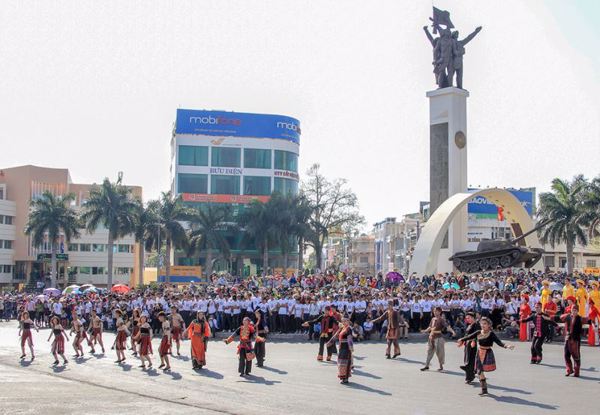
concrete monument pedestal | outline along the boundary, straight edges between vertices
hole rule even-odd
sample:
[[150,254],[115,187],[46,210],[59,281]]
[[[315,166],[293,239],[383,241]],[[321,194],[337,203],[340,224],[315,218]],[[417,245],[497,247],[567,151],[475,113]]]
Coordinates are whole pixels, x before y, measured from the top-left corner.
[[[430,116],[430,217],[441,204],[455,194],[468,192],[467,174],[467,121],[466,102],[469,95],[468,91],[453,87],[449,87],[426,92],[429,99]],[[464,250],[466,246],[467,224],[467,209],[465,205],[454,217],[449,227],[447,235],[442,244],[437,267],[438,272],[452,272],[452,264],[446,259],[457,251]]]

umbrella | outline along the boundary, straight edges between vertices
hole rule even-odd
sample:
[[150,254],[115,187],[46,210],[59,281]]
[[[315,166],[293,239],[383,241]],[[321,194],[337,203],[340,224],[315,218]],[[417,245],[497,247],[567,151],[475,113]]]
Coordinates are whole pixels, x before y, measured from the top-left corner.
[[111,292],[115,293],[119,293],[123,294],[124,293],[128,293],[131,289],[131,288],[125,285],[121,284],[117,284],[111,288]]
[[80,291],[85,292],[87,289],[92,288],[97,288],[92,284],[84,284],[79,287],[79,289]]
[[84,295],[85,294],[92,293],[97,293],[98,291],[98,290],[95,286],[91,286],[83,290]]
[[63,295],[70,294],[78,294],[79,292],[80,286],[76,285],[70,285],[64,289],[62,293]]
[[560,283],[556,282],[552,282],[549,287],[550,290],[553,291],[558,291],[562,292],[563,287]]
[[61,295],[61,291],[55,288],[47,288],[42,292],[46,295],[53,296],[59,296]]
[[395,281],[399,281],[404,282],[404,278],[403,277],[400,273],[393,271],[386,273],[386,277],[391,280]]
[[37,300],[43,301],[45,302],[47,300],[46,295],[42,294],[43,295],[39,295],[34,298]]

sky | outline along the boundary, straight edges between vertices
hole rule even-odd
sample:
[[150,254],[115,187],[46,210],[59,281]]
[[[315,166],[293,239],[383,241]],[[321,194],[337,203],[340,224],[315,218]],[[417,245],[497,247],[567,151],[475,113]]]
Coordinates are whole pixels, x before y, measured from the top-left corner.
[[[368,224],[417,211],[421,200],[429,199],[429,133],[427,91],[435,88],[431,64],[431,47],[421,28],[429,22],[432,3],[424,0],[320,1],[281,0],[109,1],[3,1],[0,11],[0,168],[28,164],[69,169],[74,183],[94,183],[123,171],[125,183],[143,186],[145,199],[154,198],[169,187],[170,138],[177,108],[211,109],[288,115],[301,120],[300,173],[319,162],[325,176],[345,178],[356,194]],[[594,176],[600,175],[600,2],[593,0],[435,1],[434,6],[448,10],[462,38],[480,25],[484,28],[465,50],[464,87],[469,90],[467,143],[469,185],[476,187],[535,187],[546,192],[553,177]]]

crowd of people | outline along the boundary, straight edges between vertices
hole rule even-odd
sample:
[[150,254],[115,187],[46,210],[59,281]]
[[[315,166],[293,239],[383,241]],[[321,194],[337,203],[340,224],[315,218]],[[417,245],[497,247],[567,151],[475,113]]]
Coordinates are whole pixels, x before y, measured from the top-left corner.
[[426,365],[421,370],[427,370],[435,354],[441,371],[444,364],[444,338],[452,336],[465,346],[465,381],[470,382],[479,374],[483,392],[488,393],[484,372],[496,368],[491,344],[509,348],[499,337],[533,341],[531,363],[541,363],[543,343],[554,340],[559,333],[565,337],[566,374],[579,375],[580,360],[579,343],[586,327],[588,342],[593,345],[598,344],[597,322],[600,315],[600,296],[597,277],[577,274],[498,270],[492,273],[471,275],[444,274],[422,277],[350,275],[332,272],[294,276],[256,276],[241,278],[228,275],[212,275],[210,283],[179,287],[167,284],[131,290],[127,293],[97,292],[48,296],[37,293],[4,293],[0,298],[0,314],[5,320],[19,319],[21,332],[22,358],[26,356],[26,345],[34,359],[31,330],[48,327],[56,366],[60,356],[66,365],[65,341],[69,340],[68,331],[72,334],[75,357],[82,357],[84,340],[94,353],[97,346],[106,351],[101,332],[115,331],[116,363],[124,363],[128,346],[140,359],[142,369],[152,367],[152,336],[161,335],[159,351],[162,369],[170,370],[169,356],[174,353],[180,354],[181,339],[190,338],[193,368],[200,369],[205,365],[208,340],[219,332],[227,333],[226,344],[238,338],[239,376],[250,374],[253,359],[262,367],[266,354],[265,344],[269,333],[301,333],[309,340],[319,340],[317,360],[331,360],[333,354],[337,354],[339,381],[346,383],[352,372],[352,355],[355,342],[386,339],[387,344],[385,356],[392,359],[400,355],[399,341],[412,333],[428,333]]

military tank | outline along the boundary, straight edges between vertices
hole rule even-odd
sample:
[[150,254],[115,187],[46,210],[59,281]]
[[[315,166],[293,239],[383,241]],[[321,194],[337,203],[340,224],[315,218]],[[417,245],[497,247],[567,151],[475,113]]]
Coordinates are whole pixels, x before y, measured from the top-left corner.
[[549,223],[549,220],[540,224],[526,233],[516,238],[509,240],[483,240],[479,243],[476,251],[461,251],[448,258],[459,271],[467,273],[481,272],[501,268],[508,268],[517,266],[522,263],[525,268],[529,268],[536,264],[541,258],[545,250],[538,248],[530,248],[517,244],[528,236],[540,229]]

